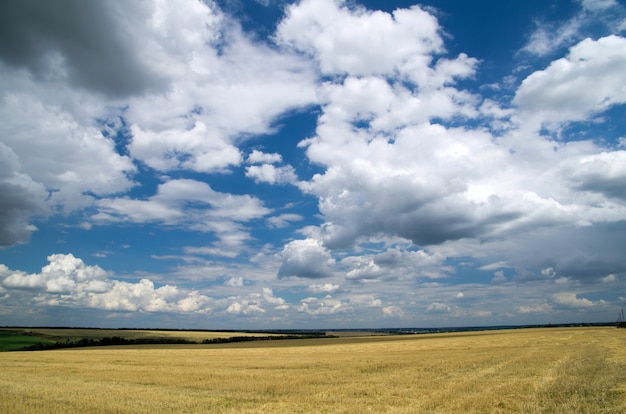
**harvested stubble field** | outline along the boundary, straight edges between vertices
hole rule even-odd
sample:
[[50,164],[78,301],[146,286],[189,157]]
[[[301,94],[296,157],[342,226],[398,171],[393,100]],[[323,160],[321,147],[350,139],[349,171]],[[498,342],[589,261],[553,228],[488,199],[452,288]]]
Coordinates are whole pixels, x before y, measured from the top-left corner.
[[8,352],[0,354],[0,413],[192,413],[196,412],[235,413],[364,413],[622,413],[626,412],[626,329],[605,328],[554,328],[404,336],[356,337],[239,343],[218,345],[143,346],[75,349],[38,352]]

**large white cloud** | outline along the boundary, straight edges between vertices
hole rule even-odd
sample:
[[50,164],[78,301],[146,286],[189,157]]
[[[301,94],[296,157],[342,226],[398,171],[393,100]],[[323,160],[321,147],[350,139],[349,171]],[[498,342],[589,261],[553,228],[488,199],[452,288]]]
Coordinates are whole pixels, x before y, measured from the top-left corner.
[[432,52],[443,51],[443,43],[438,33],[438,24],[434,17],[416,6],[410,9],[398,9],[392,14],[379,11],[370,11],[360,7],[348,8],[343,0],[304,0],[288,8],[286,17],[280,24],[277,31],[278,41],[309,53],[318,59],[323,74],[345,74],[362,75],[392,73],[396,70],[407,71],[412,70],[416,71],[428,65]]
[[109,287],[106,279],[108,275],[104,270],[97,266],[88,266],[80,259],[76,258],[71,254],[53,254],[48,257],[49,264],[43,267],[40,273],[34,274],[29,274],[19,271],[11,271],[3,265],[2,272],[5,279],[1,282],[5,287],[21,289],[31,289],[38,290],[50,293],[70,293],[80,291],[93,292],[104,291]]
[[60,206],[68,211],[91,204],[92,197],[84,194],[88,192],[97,195],[104,195],[126,191],[134,185],[130,177],[136,169],[130,159],[117,153],[112,140],[105,137],[100,130],[91,125],[81,125],[80,121],[71,113],[56,105],[46,105],[30,95],[19,93],[4,94],[0,109],[0,117],[4,120],[0,126],[0,131],[5,145],[9,146],[18,157],[22,171],[52,192],[51,201],[55,207]]
[[285,111],[314,103],[316,99],[314,87],[316,76],[305,60],[291,53],[282,52],[259,43],[255,43],[242,32],[237,22],[223,15],[219,10],[204,3],[194,2],[193,8],[186,3],[181,12],[181,5],[159,4],[164,9],[154,14],[148,23],[158,19],[159,24],[145,25],[145,34],[158,46],[156,54],[165,72],[171,74],[171,85],[165,93],[157,95],[137,96],[132,99],[125,114],[134,136],[129,146],[130,154],[154,168],[163,171],[181,169],[205,172],[219,171],[240,163],[242,158],[235,144],[250,135],[271,132],[273,120]]
[[49,264],[43,267],[39,273],[29,274],[0,265],[0,285],[7,294],[2,300],[10,300],[11,295],[19,296],[20,292],[28,291],[33,293],[32,304],[40,306],[63,306],[73,308],[84,307],[108,311],[125,312],[135,312],[198,313],[249,314],[271,312],[283,312],[289,309],[289,305],[283,298],[275,296],[271,288],[261,288],[251,292],[220,298],[208,296],[195,289],[187,289],[167,284],[158,286],[150,279],[144,277],[136,282],[132,282],[115,279],[112,274],[97,266],[88,265],[71,254],[53,254],[48,257]]
[[[384,13],[350,8],[339,2],[327,2],[328,14],[320,13],[317,3],[304,1],[289,8],[286,18],[279,26],[277,38],[314,56],[323,73],[347,75],[331,78],[320,88],[322,105],[315,136],[300,143],[309,159],[325,170],[299,186],[316,197],[323,222],[317,235],[323,247],[334,251],[372,242],[388,242],[398,237],[419,246],[443,246],[431,251],[442,256],[432,267],[410,267],[403,272],[441,277],[446,274],[445,257],[487,254],[480,246],[511,238],[508,249],[531,252],[535,237],[545,229],[555,238],[586,225],[593,240],[601,236],[603,223],[620,223],[626,219],[622,184],[621,151],[603,147],[592,141],[556,141],[539,133],[540,125],[559,125],[564,122],[585,120],[624,101],[623,38],[615,36],[583,41],[571,48],[568,57],[553,62],[544,70],[533,73],[521,83],[513,101],[517,109],[484,108],[493,104],[454,86],[454,79],[472,76],[477,61],[462,55],[453,60],[435,59],[444,49],[430,46],[437,44],[439,28],[435,25],[427,33],[431,40],[415,36],[412,41],[425,42],[420,52],[408,47],[408,55],[424,53],[424,69],[412,82],[402,75],[404,57],[390,56],[386,67],[372,65],[367,52],[355,45],[348,61],[334,47],[332,31],[345,35],[337,22],[352,28],[368,27],[369,33],[384,32],[381,39],[402,32],[402,22]],[[402,274],[380,265],[374,257],[362,254],[342,260],[349,280],[382,280]],[[449,127],[446,121],[486,116],[501,117],[506,128],[493,131],[482,127]],[[298,271],[306,275],[305,265],[317,266],[319,262],[299,260]],[[367,26],[372,19],[387,22],[377,27]],[[421,16],[422,11],[415,8],[405,12]],[[588,277],[606,277],[601,270]],[[283,267],[291,256],[284,254]],[[520,255],[516,265],[524,267]],[[613,271],[621,266],[613,261]],[[562,262],[564,270],[572,268]],[[292,241],[284,250],[295,246]]]
[[[54,211],[70,212],[90,206],[99,198],[126,192],[133,186],[138,163],[159,171],[188,170],[206,173],[226,172],[244,160],[237,145],[252,134],[272,132],[272,121],[286,111],[314,103],[316,74],[305,59],[254,40],[243,33],[238,23],[221,12],[214,3],[186,0],[175,5],[160,1],[146,1],[122,7],[116,4],[87,5],[69,0],[53,5],[37,0],[1,5],[0,68],[3,74],[0,80],[0,133],[3,143],[19,160],[18,172],[23,182],[30,181],[49,192],[38,191],[38,200],[33,200],[35,190],[13,192],[15,204],[23,207],[21,214],[7,208],[1,221],[4,245],[26,240],[33,228],[28,221],[46,209],[39,206],[45,202]],[[292,176],[285,166],[282,176]]]
[[534,72],[524,80],[518,89],[513,101],[521,110],[520,116],[524,118],[524,122],[536,121],[554,127],[564,122],[585,120],[615,105],[626,103],[626,89],[624,85],[624,74],[626,70],[626,38],[613,35],[596,40],[588,39],[582,41],[570,49],[568,56],[554,61],[544,70]]

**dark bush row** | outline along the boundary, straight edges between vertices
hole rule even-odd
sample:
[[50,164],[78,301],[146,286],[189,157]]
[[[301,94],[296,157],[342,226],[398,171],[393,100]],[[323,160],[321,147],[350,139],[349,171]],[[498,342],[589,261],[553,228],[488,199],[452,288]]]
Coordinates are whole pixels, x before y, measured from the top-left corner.
[[[225,338],[204,339],[201,343],[204,344],[214,344],[225,343],[240,342],[253,341],[276,340],[301,339],[320,338],[319,334],[310,335],[306,334],[307,335],[285,335],[263,336],[237,336]],[[333,337],[331,336],[324,336],[327,337]]]
[[91,338],[83,338],[75,341],[61,342],[57,342],[53,344],[38,343],[33,345],[20,350],[46,350],[66,348],[87,347],[101,346],[124,345],[155,344],[193,344],[194,342],[178,338],[140,338],[130,339],[117,336],[105,337],[97,339]]

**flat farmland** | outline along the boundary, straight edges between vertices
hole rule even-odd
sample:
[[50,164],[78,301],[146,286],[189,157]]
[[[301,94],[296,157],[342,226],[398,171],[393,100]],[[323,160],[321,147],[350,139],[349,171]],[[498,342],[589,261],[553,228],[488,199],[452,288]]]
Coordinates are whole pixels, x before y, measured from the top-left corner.
[[0,352],[0,413],[68,413],[339,413],[626,413],[626,330],[609,327],[580,328],[544,328],[427,335],[356,337],[247,342],[213,345],[154,345],[87,348],[34,352]]
[[90,329],[78,328],[74,329],[68,328],[42,328],[22,329],[0,328],[0,332],[15,331],[20,331],[27,334],[56,341],[73,341],[85,338],[90,339],[99,339],[116,336],[131,340],[136,339],[145,339],[149,338],[156,339],[180,339],[198,342],[219,338],[228,338],[234,336],[242,337],[245,336],[270,336],[279,334],[254,333],[231,331],[197,331],[175,330],[151,330],[129,329]]

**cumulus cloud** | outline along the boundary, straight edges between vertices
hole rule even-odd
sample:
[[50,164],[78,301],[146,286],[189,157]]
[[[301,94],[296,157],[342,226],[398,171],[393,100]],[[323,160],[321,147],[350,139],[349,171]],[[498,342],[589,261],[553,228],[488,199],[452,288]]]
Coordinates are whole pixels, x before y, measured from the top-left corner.
[[[136,312],[201,313],[259,314],[270,310],[279,312],[289,309],[290,305],[282,298],[275,296],[271,288],[261,288],[259,292],[253,292],[243,295],[217,299],[206,295],[194,289],[185,289],[166,284],[158,286],[150,278],[143,278],[136,282],[132,282],[115,279],[112,274],[97,266],[85,264],[82,260],[70,254],[53,254],[48,257],[49,264],[43,267],[39,273],[29,274],[0,265],[0,285],[3,291],[12,292],[28,290],[36,293],[35,303],[41,306],[63,306],[75,308],[81,307],[120,312]],[[231,280],[230,286],[240,287],[242,283]]]
[[327,283],[323,284],[315,284],[309,285],[308,289],[306,289],[310,292],[315,293],[332,293],[336,291],[340,288],[340,287],[341,286],[330,283]]
[[270,184],[296,184],[298,180],[294,168],[290,166],[285,166],[277,167],[271,164],[263,164],[261,165],[254,165],[246,167],[246,176],[253,179],[256,182],[262,182]]
[[238,165],[241,161],[241,156],[238,149],[217,133],[209,130],[204,122],[198,121],[187,129],[176,128],[158,132],[150,131],[144,131],[139,125],[133,125],[131,129],[133,138],[129,148],[135,158],[140,159],[155,170],[165,171],[183,169],[204,172],[212,172],[224,170],[233,165]]
[[405,314],[401,307],[391,305],[393,306],[387,306],[382,308],[382,312],[384,317],[403,317]]
[[596,40],[586,39],[571,48],[568,56],[554,61],[544,70],[534,72],[523,81],[516,93],[513,103],[520,107],[522,117],[536,118],[539,122],[553,127],[563,122],[578,121],[584,120],[615,105],[626,103],[626,92],[623,87],[623,74],[626,70],[626,39],[612,35]]
[[553,304],[556,306],[568,308],[584,308],[594,306],[593,302],[585,298],[578,298],[576,293],[572,292],[560,292],[553,295],[551,299]]
[[[61,211],[67,213],[91,206],[99,198],[126,192],[137,184],[133,179],[139,163],[160,172],[187,170],[205,173],[225,172],[244,161],[237,143],[251,134],[272,132],[272,122],[285,111],[314,103],[316,74],[302,57],[255,41],[243,33],[238,23],[227,17],[212,3],[185,0],[173,6],[163,2],[149,1],[122,8],[115,4],[86,5],[72,0],[53,5],[36,0],[1,5],[0,67],[3,71],[0,87],[1,142],[19,159],[20,184],[16,184],[12,204],[21,206],[19,214],[7,206],[2,220],[4,245],[27,240],[34,228],[29,223],[31,218],[47,212]],[[284,183],[293,181],[294,171],[285,165],[268,174],[256,174],[254,179]]]
[[67,293],[82,290],[93,292],[101,291],[107,288],[107,274],[104,270],[97,266],[88,266],[80,259],[76,258],[71,254],[56,254],[48,256],[49,264],[42,268],[40,273],[34,274],[27,274],[21,271],[11,272],[5,266],[3,270],[6,276],[2,283],[6,287],[22,289],[33,289],[53,293],[59,293],[63,292]]
[[504,274],[504,272],[502,271],[497,271],[493,273],[495,274],[491,280],[491,284],[497,285],[499,284],[506,283],[508,280]]
[[53,254],[48,257],[49,264],[43,267],[39,273],[31,274],[11,270],[0,264],[0,275],[3,279],[2,284],[6,289],[31,290],[39,293],[35,301],[42,305],[77,307],[84,307],[114,311],[179,312],[206,311],[206,306],[211,300],[207,297],[200,295],[195,291],[183,291],[173,286],[165,285],[157,288],[151,280],[145,278],[136,283],[111,279],[111,274],[98,266],[88,265],[71,254]]
[[261,151],[257,150],[253,150],[248,156],[246,160],[249,164],[269,164],[278,163],[282,161],[282,156],[277,153],[265,153]]
[[[426,124],[402,129],[391,143],[384,137],[372,137],[371,141],[356,139],[342,143],[325,142],[327,136],[319,137],[319,141],[310,143],[309,154],[315,160],[323,160],[328,167],[325,173],[314,176],[308,189],[319,197],[319,208],[327,222],[322,226],[324,242],[330,247],[347,247],[359,239],[384,234],[400,236],[422,246],[470,237],[479,237],[505,222],[510,221],[522,214],[521,206],[505,203],[506,195],[490,186],[501,185],[480,174],[484,171],[483,156],[496,165],[508,158],[504,149],[493,144],[490,136],[481,132],[447,129],[443,126]],[[483,197],[484,184],[491,188]],[[333,144],[332,156],[330,151],[324,149]]]
[[272,122],[285,111],[314,103],[316,99],[314,87],[316,76],[303,59],[292,53],[285,53],[253,41],[243,33],[238,23],[226,17],[209,3],[194,2],[196,10],[188,10],[191,22],[184,21],[184,7],[168,5],[155,18],[166,27],[147,28],[147,36],[155,36],[151,31],[156,30],[157,40],[175,38],[177,42],[173,50],[166,48],[159,54],[167,74],[172,73],[171,87],[164,94],[133,98],[124,115],[133,132],[133,137],[128,147],[131,154],[154,168],[164,171],[183,169],[204,172],[220,171],[241,164],[243,157],[234,143],[254,134],[270,133],[273,129]]
[[70,113],[54,105],[48,105],[25,93],[8,92],[3,95],[0,104],[0,116],[3,120],[0,127],[4,148],[8,147],[19,160],[20,172],[51,193],[49,198],[43,198],[53,207],[69,211],[91,205],[94,195],[100,196],[129,190],[134,184],[130,176],[137,170],[130,159],[117,153],[112,141],[104,136],[97,128],[83,125]]
[[155,222],[173,226],[182,226],[195,231],[214,232],[224,241],[228,244],[239,244],[249,237],[239,223],[263,217],[270,212],[258,198],[248,195],[234,195],[215,191],[206,183],[189,179],[169,180],[159,185],[156,194],[146,199],[116,198],[98,200],[97,205],[100,212],[92,218],[96,223],[114,222],[119,221],[137,223],[144,223]]
[[448,305],[444,303],[440,302],[434,302],[429,305],[428,306],[426,310],[430,313],[448,313],[450,312],[452,308]]
[[289,306],[283,298],[274,296],[273,291],[269,288],[263,288],[261,293],[252,293],[244,297],[232,297],[228,299],[231,303],[225,311],[232,314],[252,315],[250,314],[262,314],[267,312],[266,308],[270,307],[276,310],[284,310],[289,309]]
[[563,173],[567,175],[574,188],[583,191],[589,191],[602,194],[609,198],[626,200],[626,151],[615,151],[611,152],[604,152],[582,157],[576,160],[571,160],[568,164],[564,164]]
[[[464,53],[447,54],[444,43],[447,36],[429,9],[415,6],[390,12],[374,11],[342,0],[304,0],[289,4],[271,39],[254,38],[213,2],[182,0],[174,4],[151,0],[125,7],[107,3],[87,7],[79,1],[65,0],[61,7],[34,0],[0,5],[0,192],[0,246],[28,241],[38,219],[58,213],[79,214],[83,230],[99,231],[98,225],[134,224],[213,234],[215,241],[200,241],[201,247],[179,247],[185,254],[152,257],[184,262],[170,274],[121,280],[70,255],[52,255],[48,266],[33,274],[0,266],[0,300],[28,297],[30,303],[131,312],[208,313],[270,321],[291,309],[303,317],[358,313],[374,309],[385,318],[412,318],[425,311],[429,320],[494,316],[496,312],[470,307],[473,300],[505,302],[493,292],[506,292],[511,302],[500,306],[517,310],[519,315],[539,315],[558,310],[601,308],[584,287],[617,285],[626,272],[622,249],[626,208],[624,143],[608,145],[600,133],[606,112],[625,104],[626,42],[620,35],[582,36],[591,16],[597,16],[598,26],[615,26],[616,21],[599,17],[603,9],[620,16],[621,4],[609,0],[581,1],[581,14],[551,27],[540,25],[524,51],[543,56],[570,48],[516,85],[510,82],[512,101],[490,86],[489,99],[478,94],[486,88],[467,89],[480,69],[480,60]],[[312,106],[318,123],[295,148],[285,150],[284,143],[258,143],[281,128],[281,117]],[[276,197],[267,184],[293,187],[280,196],[291,197],[298,189],[317,201],[318,212]],[[215,298],[193,289],[158,282],[170,276],[211,286]],[[290,304],[263,284],[278,278],[282,292],[317,295]],[[461,270],[494,272],[490,283],[471,284]],[[262,188],[258,194],[228,194],[230,184],[248,178],[239,191]],[[136,188],[145,177],[157,178],[156,188]],[[592,125],[582,139],[566,128]],[[261,249],[252,250],[269,231],[286,239],[268,238]],[[284,215],[267,207],[286,204]],[[541,296],[530,293],[531,286],[541,286]],[[97,256],[114,249],[100,245]],[[468,304],[466,311],[445,302]],[[519,299],[515,288],[526,289]],[[240,264],[246,252],[250,263]]]
[[436,20],[433,16],[416,6],[409,9],[398,9],[391,14],[380,11],[370,11],[358,6],[350,8],[341,0],[328,0],[318,1],[306,0],[291,6],[287,9],[286,17],[279,25],[276,36],[279,42],[309,53],[317,59],[323,74],[344,74],[365,75],[391,73],[397,69],[417,72],[430,62],[430,53],[443,51],[443,43],[438,33],[439,28]]
[[552,311],[552,306],[547,303],[543,303],[541,304],[529,306],[521,306],[517,308],[518,312],[523,314],[540,313],[548,313]]
[[333,298],[333,297],[329,295],[321,299],[311,297],[303,299],[297,307],[298,312],[313,316],[324,315],[331,315],[339,313],[349,312],[352,308],[347,304],[338,299]]
[[45,216],[48,212],[48,208],[45,202],[48,194],[43,185],[33,181],[31,177],[20,172],[20,167],[18,159],[14,152],[0,141],[0,192],[3,196],[0,200],[0,246],[8,246],[20,242],[26,242],[36,227],[29,222],[34,216]]
[[435,278],[445,277],[448,271],[453,270],[443,264],[445,257],[436,253],[432,254],[423,250],[413,251],[405,251],[394,248],[390,248],[383,252],[372,256],[368,255],[350,256],[342,259],[341,263],[349,269],[346,274],[346,278],[355,280],[376,279],[401,280],[406,279]]
[[310,239],[292,241],[285,246],[279,256],[281,263],[278,273],[279,278],[294,276],[304,278],[311,278],[315,279],[328,277],[332,276],[332,271],[335,261],[331,256],[329,251],[318,240]]

